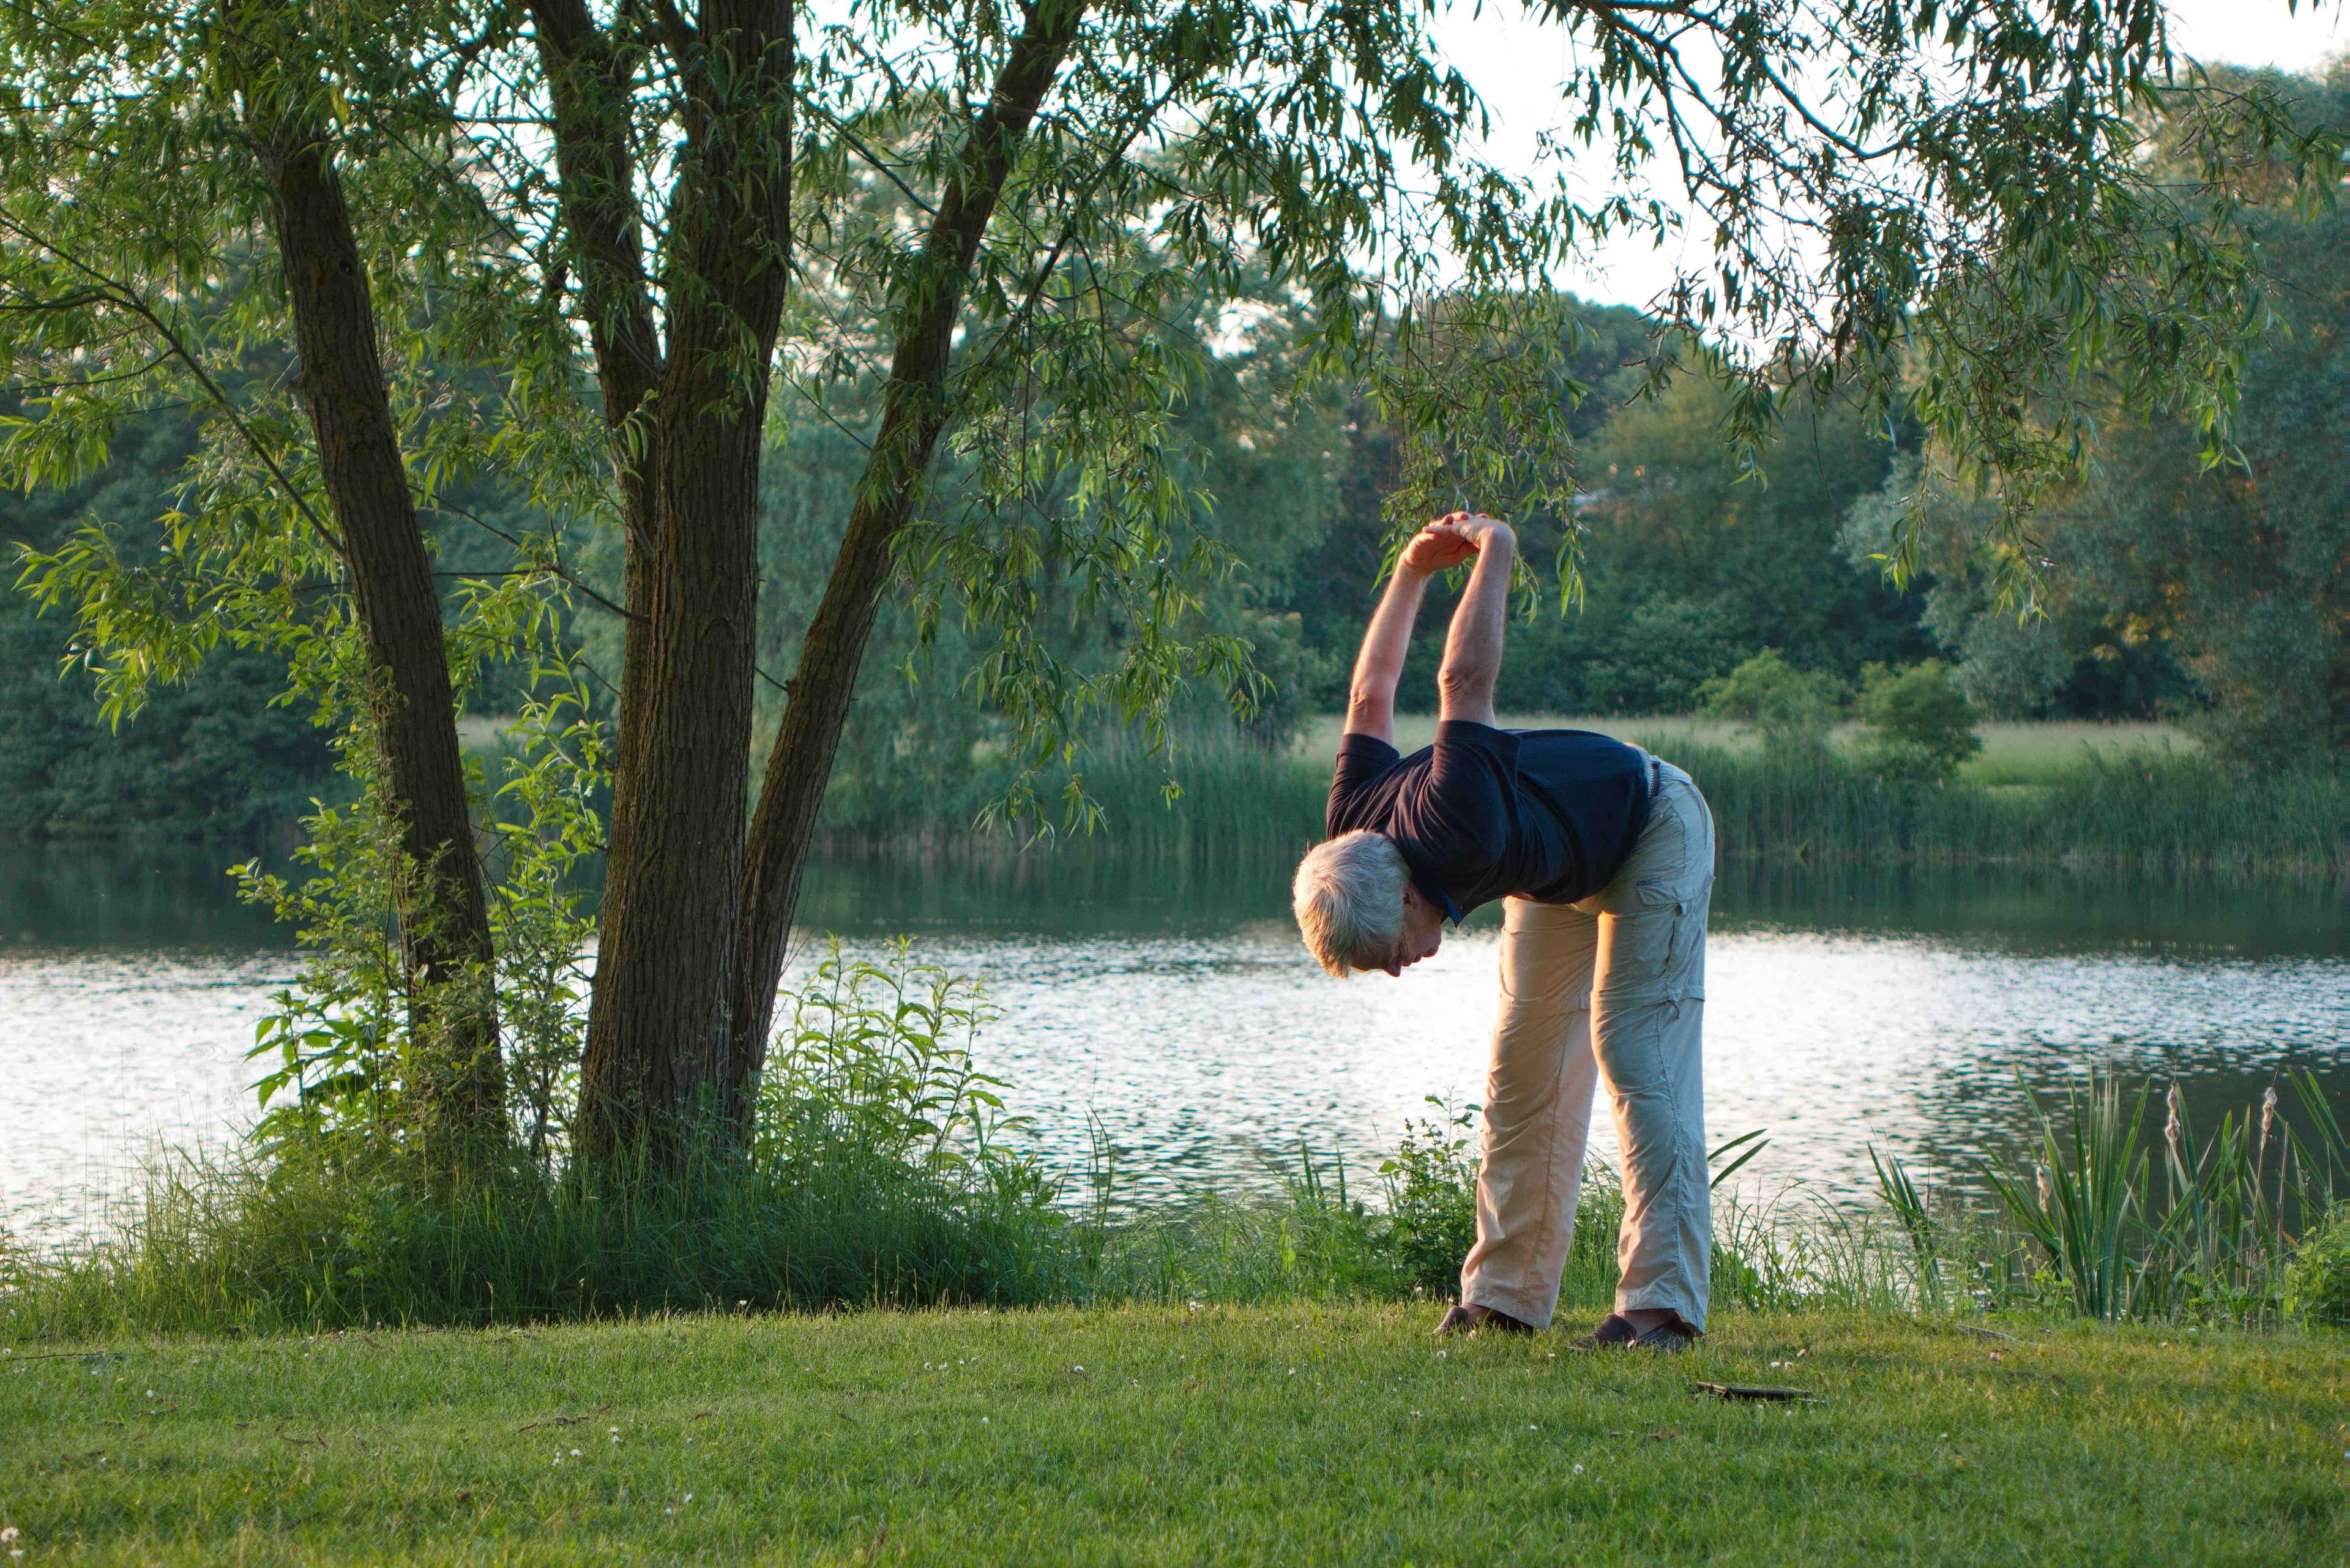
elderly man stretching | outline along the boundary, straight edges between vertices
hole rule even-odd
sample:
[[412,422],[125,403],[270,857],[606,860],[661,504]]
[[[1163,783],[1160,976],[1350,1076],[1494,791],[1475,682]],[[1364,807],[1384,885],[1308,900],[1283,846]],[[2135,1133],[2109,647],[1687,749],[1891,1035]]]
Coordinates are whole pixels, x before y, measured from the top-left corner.
[[[1438,950],[1442,923],[1497,897],[1506,900],[1500,962],[1502,1001],[1486,1092],[1474,1244],[1462,1265],[1461,1296],[1438,1332],[1547,1328],[1569,1251],[1596,1079],[1605,1077],[1623,1151],[1625,1197],[1616,1310],[1577,1345],[1684,1349],[1704,1330],[1711,1244],[1700,1056],[1705,937],[1715,847],[1710,810],[1689,775],[1638,749],[1593,732],[1497,729],[1494,703],[1516,540],[1503,522],[1458,513],[1424,527],[1407,546],[1367,629],[1356,669],[1326,817],[1330,838],[1306,854],[1295,877],[1295,912],[1308,946],[1334,975],[1371,969],[1394,975]],[[1451,622],[1440,676],[1440,718],[1433,746],[1403,758],[1392,744],[1394,695],[1428,578],[1473,557],[1476,565]]]

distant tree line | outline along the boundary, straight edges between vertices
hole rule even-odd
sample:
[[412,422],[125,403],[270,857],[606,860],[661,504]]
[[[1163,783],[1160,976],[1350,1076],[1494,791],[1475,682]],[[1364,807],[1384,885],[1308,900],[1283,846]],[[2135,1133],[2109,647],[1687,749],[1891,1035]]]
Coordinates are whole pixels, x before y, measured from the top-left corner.
[[[1564,412],[1582,484],[1566,516],[1525,531],[1543,599],[1513,634],[1500,699],[1511,712],[1633,714],[1693,711],[1706,689],[1764,650],[1851,693],[1867,667],[1946,659],[1975,708],[1992,718],[2172,719],[2233,757],[2324,763],[2350,752],[2350,213],[2292,208],[2283,174],[2256,227],[2277,322],[2248,367],[2229,461],[2210,465],[2191,421],[2131,418],[2115,398],[2096,476],[2044,504],[2035,519],[2045,594],[2030,616],[2001,602],[1984,501],[1933,473],[1921,432],[1873,421],[1857,401],[1799,389],[1752,472],[1723,437],[1733,392],[1700,373],[1652,385],[1656,321],[1626,306],[1575,306],[1563,361],[1585,394]],[[1208,305],[1182,327],[1218,345],[1179,416],[1192,481],[1216,502],[1186,525],[1236,563],[1207,587],[1199,612],[1213,632],[1246,641],[1266,681],[1242,734],[1277,745],[1310,713],[1335,711],[1393,530],[1382,505],[1399,478],[1399,435],[1366,394],[1299,396],[1293,306]],[[329,735],[290,693],[283,653],[224,644],[119,726],[101,713],[74,620],[8,592],[0,603],[0,833],[246,838],[286,830],[312,797],[338,794]],[[900,592],[884,603],[827,799],[830,820],[874,825],[981,798],[1002,722],[965,676],[980,639]],[[761,473],[758,735],[766,743],[865,463],[877,392],[850,383],[823,407],[786,407]],[[167,407],[127,423],[102,471],[77,483],[11,495],[0,512],[0,542],[45,553],[92,521],[120,531],[130,560],[182,502],[203,415]],[[478,483],[453,487],[428,520],[443,587],[500,565],[507,535],[545,529],[523,499]],[[1079,663],[1113,664],[1125,628],[1087,600],[1079,572],[1042,561],[1040,607]],[[2220,85],[2281,87],[2310,119],[2350,126],[2350,61],[2312,78],[2220,72]],[[563,637],[612,696],[622,660],[619,617],[581,597]],[[562,528],[582,583],[620,595],[620,553],[609,529]],[[521,705],[529,669],[516,661],[465,689],[467,708],[493,722]],[[1882,569],[1898,526],[1923,492],[1928,517],[1916,576],[1898,590]],[[1431,706],[1444,591],[1440,586],[1402,700]],[[1218,687],[1178,704],[1196,728],[1229,724],[1229,693]],[[934,507],[947,512],[972,466],[947,455]],[[1571,527],[1580,591],[1558,603]]]
[[[2116,419],[2098,476],[2042,513],[2048,598],[2031,618],[1997,606],[1975,503],[1938,490],[1940,515],[1906,592],[1887,582],[1881,558],[1924,473],[1918,431],[1881,428],[1846,400],[1799,396],[1755,472],[1744,473],[1721,434],[1730,393],[1699,374],[1640,397],[1655,323],[1628,307],[1579,307],[1565,357],[1586,396],[1566,412],[1584,485],[1567,517],[1579,542],[1579,601],[1558,605],[1565,526],[1527,530],[1544,600],[1513,635],[1500,697],[1511,712],[1635,714],[1693,711],[1704,689],[1765,649],[1852,692],[1867,667],[1946,659],[1976,707],[1992,718],[2174,719],[2199,730],[2225,754],[2324,762],[2350,748],[2350,214],[2277,212],[2262,230],[2282,322],[2247,369],[2234,462],[2209,468],[2189,425]],[[1243,733],[1279,744],[1306,714],[1336,710],[1391,534],[1381,504],[1397,481],[1398,436],[1364,398],[1294,396],[1291,332],[1271,306],[1226,336],[1181,414],[1197,482],[1217,501],[1193,525],[1238,561],[1207,590],[1201,614],[1218,632],[1248,640],[1268,683]],[[185,686],[162,687],[119,730],[100,715],[89,675],[73,665],[74,623],[13,593],[0,598],[0,832],[238,836],[284,828],[312,796],[335,793],[332,747],[287,691],[286,659],[265,649],[221,647]],[[972,644],[952,616],[930,621],[901,595],[883,607],[826,808],[836,822],[927,819],[983,793],[996,720],[964,680]],[[783,681],[825,586],[812,536],[838,534],[866,457],[855,390],[824,411],[794,410],[762,471],[760,734],[774,734]],[[91,518],[136,533],[172,509],[199,426],[191,411],[146,415],[94,479],[9,500],[0,536],[44,551]],[[432,529],[445,584],[494,563],[502,524],[523,527],[521,503],[487,491],[452,500]],[[1041,606],[1082,660],[1112,661],[1120,628],[1085,602],[1082,583],[1045,565]],[[582,600],[567,637],[590,665],[618,675],[619,618]],[[518,707],[528,671],[515,665],[467,690],[468,706],[487,720]],[[582,578],[618,593],[619,566],[609,535],[582,528],[575,542]],[[2349,120],[2350,71],[2341,67],[2307,91],[2314,107]],[[1183,710],[1201,728],[1230,722],[1223,691],[1197,692]],[[1432,672],[1443,626],[1441,592],[1415,653],[1415,672]],[[1433,678],[1407,680],[1404,701],[1433,706]]]

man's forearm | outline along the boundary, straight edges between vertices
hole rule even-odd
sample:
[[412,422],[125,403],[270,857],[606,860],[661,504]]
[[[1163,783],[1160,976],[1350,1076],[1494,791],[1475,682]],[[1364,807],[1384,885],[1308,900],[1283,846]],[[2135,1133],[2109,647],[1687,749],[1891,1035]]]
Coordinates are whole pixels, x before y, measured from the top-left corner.
[[1503,659],[1509,589],[1514,565],[1514,537],[1505,530],[1497,530],[1482,537],[1470,581],[1451,620],[1439,680],[1441,718],[1492,724],[1496,722],[1494,697]]
[[1427,584],[1426,574],[1399,564],[1380,598],[1363,639],[1350,685],[1347,730],[1391,741],[1395,692],[1407,658],[1411,632]]

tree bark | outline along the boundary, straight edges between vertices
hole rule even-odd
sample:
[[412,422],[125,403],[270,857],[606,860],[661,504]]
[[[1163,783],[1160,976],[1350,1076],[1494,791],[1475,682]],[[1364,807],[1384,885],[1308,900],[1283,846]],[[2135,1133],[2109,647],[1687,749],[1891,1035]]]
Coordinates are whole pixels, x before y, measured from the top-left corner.
[[613,808],[581,1099],[582,1152],[602,1159],[645,1146],[660,1164],[689,1147],[696,1121],[719,1112],[731,1076],[729,1014],[740,898],[755,654],[758,477],[769,377],[787,280],[794,8],[785,0],[710,0],[696,30],[668,12],[663,31],[684,83],[683,146],[670,205],[663,293],[668,307],[666,352],[655,353],[628,138],[626,67],[579,0],[537,0],[533,10],[556,99],[558,161],[567,220],[586,267],[583,290],[608,421],[622,456],[629,624],[616,754]]
[[857,490],[849,524],[792,678],[782,726],[771,750],[751,836],[734,970],[726,1107],[739,1124],[748,1122],[750,1092],[764,1061],[804,865],[891,562],[892,544],[912,517],[939,439],[950,416],[946,380],[970,270],[1021,144],[1076,36],[1086,8],[1083,0],[1040,0],[1008,56],[940,202],[925,239],[923,259],[900,297],[901,322],[886,390],[881,428]]
[[412,881],[400,913],[403,959],[418,985],[411,1022],[425,1134],[490,1147],[504,1137],[504,1084],[490,972],[494,953],[480,864],[472,836],[438,590],[410,486],[379,354],[369,284],[323,130],[246,100],[259,162],[274,193],[274,228],[282,259],[300,363],[296,382],[307,408],[370,665],[381,686],[378,743]]

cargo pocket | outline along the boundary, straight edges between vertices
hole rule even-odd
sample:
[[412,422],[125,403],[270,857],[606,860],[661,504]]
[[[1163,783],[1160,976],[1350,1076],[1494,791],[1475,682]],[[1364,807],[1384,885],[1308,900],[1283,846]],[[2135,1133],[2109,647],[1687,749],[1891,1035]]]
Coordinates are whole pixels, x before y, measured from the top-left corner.
[[1711,889],[1709,877],[1692,889],[1659,881],[1642,881],[1635,885],[1633,908],[1618,914],[1616,951],[1608,994],[1625,999],[1653,998],[1678,1000],[1703,994],[1703,947]]

